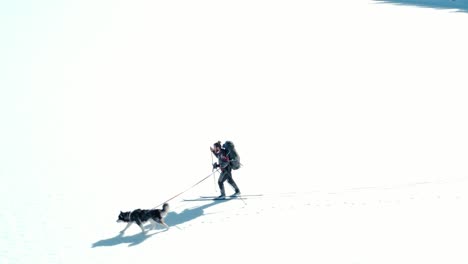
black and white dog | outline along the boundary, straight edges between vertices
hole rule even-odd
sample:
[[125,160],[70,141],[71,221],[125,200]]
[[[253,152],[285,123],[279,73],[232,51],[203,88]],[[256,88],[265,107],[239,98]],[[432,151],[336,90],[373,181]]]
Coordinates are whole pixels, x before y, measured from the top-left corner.
[[142,230],[142,232],[146,232],[142,224],[148,221],[150,221],[152,225],[151,228],[152,229],[156,228],[156,222],[164,226],[168,229],[169,227],[164,221],[164,219],[167,214],[169,210],[169,205],[166,203],[163,204],[163,209],[153,209],[147,210],[137,209],[132,211],[126,212],[120,212],[117,222],[128,222],[127,226],[120,232],[123,233],[134,223],[138,224]]

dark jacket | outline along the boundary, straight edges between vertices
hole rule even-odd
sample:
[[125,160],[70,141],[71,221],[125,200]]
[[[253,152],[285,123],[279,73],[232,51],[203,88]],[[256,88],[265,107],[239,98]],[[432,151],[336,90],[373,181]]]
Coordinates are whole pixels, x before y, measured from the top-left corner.
[[219,153],[215,153],[213,150],[213,154],[218,158],[218,164],[222,171],[223,171],[229,168],[230,162],[230,160],[227,154],[228,154],[226,150],[225,149],[221,149]]

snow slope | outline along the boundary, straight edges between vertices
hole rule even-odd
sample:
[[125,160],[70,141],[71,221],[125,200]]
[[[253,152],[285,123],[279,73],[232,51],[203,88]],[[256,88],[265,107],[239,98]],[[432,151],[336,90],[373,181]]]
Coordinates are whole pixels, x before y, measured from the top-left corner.
[[[0,263],[125,263],[143,261],[223,263],[286,261],[301,263],[467,263],[466,229],[468,139],[466,77],[468,39],[465,34],[468,18],[464,1],[386,1],[239,1],[231,3],[215,1],[99,1],[17,1],[0,4],[1,55],[0,86]],[[171,230],[154,230],[143,236],[135,225],[123,236],[118,233],[125,226],[115,222],[119,211],[155,207],[192,186],[211,172],[211,156],[208,147],[218,140],[233,140],[245,165],[233,174],[244,194],[264,193],[264,197],[222,202],[185,202],[181,199],[218,194],[212,177],[170,201],[172,210],[167,219]]]

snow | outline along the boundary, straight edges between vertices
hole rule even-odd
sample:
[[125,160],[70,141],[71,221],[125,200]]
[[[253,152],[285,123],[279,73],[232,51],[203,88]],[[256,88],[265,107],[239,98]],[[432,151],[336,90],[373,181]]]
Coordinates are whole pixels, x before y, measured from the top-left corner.
[[[466,251],[468,170],[466,166],[468,143],[466,75],[468,4],[463,0],[449,1],[239,1],[230,3],[217,1],[98,1],[17,1],[0,4],[0,29],[2,33],[0,75],[0,263],[125,263],[142,262],[247,263],[281,261],[296,263],[468,263]],[[182,201],[202,195],[218,195],[214,177],[192,186],[211,173],[210,145],[219,140],[233,140],[244,164],[233,176],[243,193],[264,195],[227,201]],[[121,236],[125,224],[116,222],[119,211],[154,208],[170,198],[171,211],[166,219],[171,228],[151,230],[144,236],[135,224]]]

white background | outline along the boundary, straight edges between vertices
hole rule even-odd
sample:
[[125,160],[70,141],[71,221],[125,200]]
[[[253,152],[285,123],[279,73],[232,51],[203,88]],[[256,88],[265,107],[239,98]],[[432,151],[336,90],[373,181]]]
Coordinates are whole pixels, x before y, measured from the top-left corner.
[[[285,222],[312,220],[321,215],[323,219],[307,223],[308,229],[293,228],[291,233],[283,231],[276,235],[284,243],[307,233],[311,244],[338,255],[347,247],[343,244],[323,243],[330,233],[321,233],[311,241],[316,230],[337,230],[331,220],[343,226],[349,213],[356,216],[356,224],[368,226],[360,217],[378,214],[372,223],[392,223],[421,208],[422,213],[415,218],[431,222],[411,243],[423,245],[427,240],[422,236],[448,226],[466,235],[462,212],[466,205],[462,183],[467,174],[468,143],[466,63],[468,59],[467,14],[453,10],[357,1],[139,1],[21,2],[2,4],[1,82],[0,193],[0,263],[49,263],[118,262],[126,263],[133,258],[150,259],[154,257],[148,247],[163,245],[169,254],[183,254],[184,250],[202,251],[201,235],[210,243],[217,243],[219,233],[231,230],[231,243],[210,254],[228,251],[246,236],[224,225],[223,216],[212,219],[213,227],[197,226],[204,216],[181,223],[181,228],[152,236],[126,253],[127,245],[91,248],[92,243],[118,234],[121,227],[114,222],[119,210],[153,207],[184,190],[211,172],[210,145],[219,140],[232,140],[236,145],[244,167],[233,174],[243,192],[273,194],[273,198],[255,201],[236,225],[242,231],[255,229],[249,221],[263,223],[278,216],[271,204],[298,204],[288,211],[293,217]],[[390,249],[381,248],[378,254],[356,250],[358,245],[376,245],[364,238],[380,239],[375,230],[387,230],[384,225],[372,230],[349,231],[354,227],[348,222],[341,231],[340,241],[351,241],[353,245],[338,263],[385,263],[382,255]],[[424,260],[442,263],[432,255],[437,248],[453,257],[448,263],[461,263],[467,257],[455,249],[457,244],[448,232],[447,237],[419,251],[400,248],[393,256],[398,263],[422,263],[421,254],[427,254]],[[383,194],[393,201],[405,201],[401,208],[375,208],[370,205],[361,210],[337,207],[331,213],[303,206],[326,205],[330,199],[341,205],[356,198],[363,203],[377,203]],[[308,250],[293,250],[281,244],[265,260],[283,257],[306,260],[315,256]],[[211,178],[186,195],[216,194],[214,182]],[[374,191],[336,198],[324,194],[370,187]],[[211,208],[235,216],[235,204],[224,203]],[[420,204],[407,203],[415,195],[413,187],[424,194]],[[378,190],[410,185],[409,191],[387,193]],[[219,262],[219,256],[207,259],[195,254],[194,262]],[[175,212],[185,209],[187,205],[175,198],[172,202]],[[450,194],[442,204],[431,207],[440,194]],[[177,246],[180,240],[199,242],[198,246]],[[404,236],[384,240],[391,245],[405,240]],[[455,252],[446,252],[441,246],[450,242]],[[456,218],[433,218],[433,211]],[[326,255],[317,254],[314,258],[325,264]],[[286,198],[278,195],[292,192],[298,195]],[[320,197],[301,195],[320,192]],[[272,236],[265,227],[265,240]],[[253,248],[245,245],[245,255]]]

